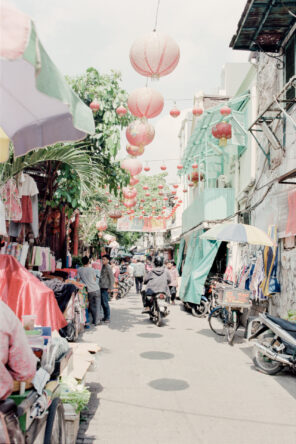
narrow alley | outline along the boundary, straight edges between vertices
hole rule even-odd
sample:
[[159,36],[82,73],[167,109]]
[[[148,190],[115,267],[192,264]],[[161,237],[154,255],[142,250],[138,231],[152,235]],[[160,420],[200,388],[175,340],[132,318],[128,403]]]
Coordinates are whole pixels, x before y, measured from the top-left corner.
[[139,296],[133,293],[124,299],[111,303],[112,318],[110,326],[100,326],[83,335],[83,341],[97,342],[102,348],[96,359],[96,364],[87,377],[87,383],[91,389],[92,395],[85,421],[81,425],[77,443],[133,444],[137,443],[186,444],[198,443],[205,444],[243,444],[247,443],[286,444],[296,443],[296,386],[294,377],[284,373],[273,377],[264,375],[255,370],[251,358],[252,346],[243,339],[243,331],[239,331],[233,348],[210,331],[207,319],[198,319],[183,311],[180,303],[170,307],[171,312],[160,329],[150,322],[147,315],[141,314],[142,307]]

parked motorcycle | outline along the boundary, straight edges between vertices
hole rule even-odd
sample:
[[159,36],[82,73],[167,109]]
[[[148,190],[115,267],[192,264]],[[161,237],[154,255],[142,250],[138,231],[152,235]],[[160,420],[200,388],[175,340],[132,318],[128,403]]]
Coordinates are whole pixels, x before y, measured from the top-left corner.
[[[280,372],[285,367],[289,367],[292,371],[296,372],[296,324],[267,314],[259,314],[261,315],[249,322],[247,336],[249,340],[257,338],[257,342],[254,343],[253,354],[253,360],[257,369],[262,372],[269,375],[274,375]],[[254,330],[254,326],[256,326],[255,333]]]
[[193,316],[201,318],[207,314],[209,309],[209,302],[206,296],[202,296],[201,299],[200,304],[197,304],[189,302],[183,302],[184,306],[187,311],[191,312]]
[[122,298],[126,296],[130,290],[133,285],[133,280],[129,275],[128,273],[124,273],[119,275],[118,286],[118,298]]
[[143,290],[142,295],[144,306],[149,307],[149,312],[148,310],[144,313],[147,313],[152,321],[159,327],[162,325],[162,321],[164,317],[166,317],[169,313],[168,306],[164,304],[166,296],[164,293],[158,293],[151,295],[147,295]]

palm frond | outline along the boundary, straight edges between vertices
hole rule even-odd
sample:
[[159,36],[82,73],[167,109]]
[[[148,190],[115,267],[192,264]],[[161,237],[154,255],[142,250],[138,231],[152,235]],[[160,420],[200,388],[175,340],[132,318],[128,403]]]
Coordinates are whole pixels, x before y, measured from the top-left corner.
[[81,184],[82,189],[89,189],[96,183],[102,182],[103,174],[103,168],[100,164],[92,162],[90,155],[87,152],[77,149],[70,145],[54,145],[28,153],[24,156],[15,159],[4,169],[2,177],[2,181],[6,181],[10,177],[14,176],[25,169],[29,169],[34,167],[40,163],[48,161],[57,161],[69,165],[78,176]]

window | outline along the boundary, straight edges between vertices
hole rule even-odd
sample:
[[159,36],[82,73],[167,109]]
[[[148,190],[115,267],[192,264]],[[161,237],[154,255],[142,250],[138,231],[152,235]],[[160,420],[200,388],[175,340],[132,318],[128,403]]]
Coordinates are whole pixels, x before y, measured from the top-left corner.
[[[295,57],[296,49],[296,38],[295,34],[294,34],[287,44],[285,51],[285,83],[287,83],[296,73]],[[287,99],[291,99],[295,98],[295,89],[296,88],[292,87],[287,91],[286,97]]]

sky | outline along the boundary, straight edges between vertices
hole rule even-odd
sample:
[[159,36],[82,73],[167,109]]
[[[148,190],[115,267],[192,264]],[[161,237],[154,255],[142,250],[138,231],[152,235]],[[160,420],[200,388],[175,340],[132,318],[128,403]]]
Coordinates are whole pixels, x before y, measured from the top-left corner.
[[[208,93],[215,92],[220,85],[221,69],[226,62],[247,62],[248,53],[243,51],[234,51],[228,47],[232,36],[236,31],[238,22],[247,0],[160,0],[158,15],[157,30],[167,33],[179,44],[181,55],[177,68],[170,74],[154,82],[149,82],[149,86],[158,89],[165,97],[165,108],[160,117],[150,120],[156,131],[155,139],[146,149],[141,159],[144,163],[147,159],[152,172],[160,172],[159,165],[166,159],[179,159],[179,147],[178,134],[185,111],[175,120],[168,113],[175,100],[180,110],[191,109],[195,93],[202,90]],[[39,37],[51,58],[63,74],[74,75],[83,73],[91,65],[103,73],[108,73],[112,69],[122,72],[123,86],[128,92],[146,85],[146,78],[138,74],[132,67],[129,60],[129,51],[133,41],[139,36],[154,29],[157,0],[9,0],[13,4],[31,16],[35,23]],[[167,161],[170,182],[174,181],[177,161]],[[122,151],[126,141],[122,136]]]

